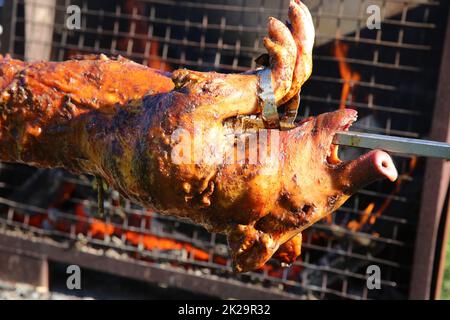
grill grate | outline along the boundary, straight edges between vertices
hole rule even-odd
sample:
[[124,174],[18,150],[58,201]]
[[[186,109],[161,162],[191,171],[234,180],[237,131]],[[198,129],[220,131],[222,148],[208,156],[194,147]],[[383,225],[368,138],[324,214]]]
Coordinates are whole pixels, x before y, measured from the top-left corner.
[[[0,174],[0,202],[3,206],[0,222],[3,227],[30,231],[42,235],[77,241],[87,246],[109,248],[149,262],[198,272],[207,276],[217,275],[224,279],[233,279],[309,298],[338,298],[361,299],[406,297],[408,293],[424,166],[423,159],[395,157],[402,179],[398,185],[381,181],[361,191],[353,197],[330,219],[315,225],[305,232],[302,258],[289,269],[282,269],[272,261],[263,271],[242,275],[232,275],[224,236],[208,233],[199,227],[178,219],[148,212],[127,201],[120,206],[114,192],[110,192],[106,207],[106,219],[95,217],[96,205],[90,177],[75,177],[59,171],[40,170],[2,163]],[[354,126],[355,130],[420,138],[429,132],[442,47],[441,40],[446,21],[447,2],[443,0],[386,0],[380,1],[350,0],[305,0],[312,12],[317,31],[313,75],[302,91],[301,116],[306,117],[346,106],[358,109],[360,119]],[[260,40],[266,34],[265,21],[269,15],[285,20],[288,1],[238,0],[171,1],[167,0],[58,1],[55,7],[55,21],[51,29],[53,42],[44,44],[50,48],[50,60],[62,60],[81,53],[119,54],[149,66],[166,70],[184,67],[205,71],[237,72],[255,68],[254,58],[265,51]],[[40,179],[52,177],[63,184],[75,187],[74,195],[55,208],[34,206],[27,200],[16,200],[34,175]],[[24,0],[13,0],[10,28],[5,30],[3,49],[22,59],[26,57]],[[384,17],[380,31],[366,29],[367,5],[379,3]],[[382,269],[382,290],[367,290],[365,268],[373,263]],[[75,4],[81,8],[81,30],[65,29],[66,6]],[[148,239],[175,243],[183,243],[181,250],[149,250]],[[360,151],[341,147],[343,157],[355,158]],[[86,217],[76,216],[74,209],[81,207],[86,211]],[[38,214],[47,215],[43,222],[36,228]],[[88,226],[89,232],[78,232],[77,227]],[[148,235],[147,239],[133,239],[137,235]],[[16,178],[17,172],[22,172],[23,179]],[[345,86],[350,94],[343,94]],[[61,223],[62,227],[49,224]]]

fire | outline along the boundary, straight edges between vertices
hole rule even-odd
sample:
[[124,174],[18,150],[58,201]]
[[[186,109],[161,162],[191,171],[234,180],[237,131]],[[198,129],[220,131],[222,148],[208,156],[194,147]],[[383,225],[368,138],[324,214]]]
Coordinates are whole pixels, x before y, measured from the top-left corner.
[[[206,251],[195,247],[188,243],[141,232],[127,231],[118,226],[96,218],[91,218],[83,203],[77,203],[73,205],[71,213],[74,215],[74,219],[69,219],[63,216],[49,214],[51,210],[56,210],[67,203],[72,197],[76,187],[71,183],[63,185],[60,197],[43,213],[31,214],[25,214],[18,212],[14,212],[14,220],[36,228],[45,229],[49,228],[69,234],[72,230],[71,226],[75,225],[75,233],[80,234],[89,235],[94,238],[103,239],[108,236],[116,236],[120,238],[124,235],[125,240],[132,245],[137,246],[141,245],[147,250],[169,250],[186,251],[193,260],[210,261],[210,254]],[[134,225],[149,228],[151,215],[135,215],[131,214],[128,220],[129,225]],[[214,262],[218,264],[227,265],[227,260],[219,256],[214,256]]]
[[409,170],[408,174],[411,175],[412,175],[413,172],[417,166],[418,158],[417,156],[413,156],[410,160],[409,166]]
[[127,231],[125,234],[126,240],[135,246],[142,244],[147,250],[184,250],[190,254],[196,260],[209,261],[209,254],[202,250],[196,248],[189,244],[181,242],[171,239],[167,238],[163,238],[152,235],[136,233],[137,232]]
[[[344,82],[342,88],[339,109],[345,109],[348,100],[352,98],[351,95],[352,91],[354,88],[355,83],[359,81],[360,77],[359,73],[352,71],[349,65],[345,60],[349,49],[348,45],[336,40],[334,48],[334,56],[338,59],[339,65],[339,69],[340,75]],[[331,215],[329,215],[324,218],[325,222],[330,225],[333,224],[333,219]]]
[[[228,266],[230,261],[226,256],[217,255],[208,251],[197,247],[190,243],[166,237],[159,236],[143,231],[125,230],[120,223],[113,223],[92,217],[86,204],[88,202],[72,202],[76,189],[76,185],[72,183],[66,183],[61,188],[56,200],[52,202],[48,209],[41,213],[32,214],[22,213],[15,211],[13,218],[16,221],[37,228],[48,230],[56,230],[62,233],[71,234],[72,232],[97,239],[103,239],[114,236],[120,239],[124,239],[124,243],[136,247],[142,247],[146,250],[151,251],[155,250],[185,252],[188,258],[194,261],[212,262],[217,265]],[[281,267],[277,264],[268,263],[261,268],[260,272],[267,273],[269,276],[281,279],[285,277],[289,280],[297,280],[303,268],[301,265],[295,264],[287,270]],[[152,212],[149,211],[144,214],[138,214],[128,213],[127,225],[131,227],[139,227],[145,229],[150,228],[151,222]],[[116,207],[120,205],[120,201],[117,200],[111,204]],[[143,257],[136,254],[134,258],[141,259],[153,259]],[[173,264],[178,264],[174,260]],[[70,209],[67,207],[70,203]]]
[[[398,178],[394,189],[390,194],[373,214],[375,207],[375,203],[370,203],[363,211],[363,213],[359,219],[350,221],[347,225],[347,229],[354,231],[360,231],[364,225],[369,224],[373,225],[376,221],[390,205],[395,195],[400,192],[403,182],[407,176],[411,176],[417,165],[417,157],[412,157],[409,164],[409,171]],[[347,56],[349,48],[346,44],[336,41],[334,48],[334,55],[339,62],[339,69],[340,75],[344,82],[342,88],[339,109],[345,109],[348,101],[352,101],[352,92],[356,83],[360,81],[361,77],[359,73],[355,71],[352,71],[349,65],[345,60]],[[326,221],[330,224],[332,223],[332,218],[328,216]]]
[[112,224],[94,218],[90,224],[89,229],[90,234],[94,237],[101,238],[114,235],[121,237],[124,233],[126,241],[135,246],[142,245],[145,249],[150,251],[155,250],[175,250],[179,251],[184,250],[195,260],[208,261],[210,256],[207,252],[197,248],[187,243],[177,241],[173,239],[161,237],[149,234],[145,234],[141,232],[129,231],[124,232],[120,228],[116,227]]
[[334,56],[338,59],[339,63],[339,71],[341,77],[344,81],[342,89],[339,109],[345,109],[348,100],[352,98],[351,94],[355,84],[360,80],[360,74],[356,72],[352,71],[349,65],[345,60],[348,52],[348,45],[342,43],[338,41],[336,41],[334,49]]
[[163,61],[159,56],[159,43],[156,41],[151,41],[150,56],[149,60],[147,65],[151,68],[155,69],[159,69],[159,70],[168,72],[172,71],[172,66],[168,63]]
[[347,228],[352,231],[357,232],[355,231],[360,231],[370,218],[372,218],[371,215],[375,207],[375,203],[371,202],[364,210],[363,213],[360,218],[359,221],[353,220],[348,223]]
[[114,226],[113,226],[98,219],[94,218],[90,225],[90,229],[89,230],[92,236],[95,237],[104,237],[105,235],[110,236],[114,233]]
[[390,205],[393,200],[395,195],[399,193],[406,178],[412,175],[414,171],[417,166],[418,158],[415,156],[411,158],[409,165],[409,171],[399,176],[394,189],[375,212],[373,215],[372,213],[375,207],[375,203],[370,203],[363,212],[363,214],[359,220],[360,221],[351,220],[347,225],[347,229],[354,231],[360,231],[367,222],[371,225],[375,224],[376,220],[381,216]]
[[160,50],[159,42],[153,40],[149,41],[145,36],[147,36],[149,28],[149,22],[138,18],[138,16],[146,16],[146,11],[148,8],[148,4],[146,3],[134,0],[126,0],[123,7],[124,13],[134,16],[130,22],[129,25],[130,30],[134,29],[133,33],[140,37],[133,38],[123,38],[118,41],[118,50],[128,51],[128,47],[132,44],[133,52],[146,52],[147,45],[150,44],[150,48],[149,57],[147,65],[152,68],[168,72],[173,70],[170,64],[162,60],[159,54]]

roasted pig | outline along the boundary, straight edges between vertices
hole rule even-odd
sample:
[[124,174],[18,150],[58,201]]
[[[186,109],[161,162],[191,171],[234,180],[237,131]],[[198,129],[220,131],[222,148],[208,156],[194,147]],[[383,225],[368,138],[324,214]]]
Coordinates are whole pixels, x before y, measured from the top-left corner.
[[273,256],[288,264],[293,262],[300,253],[302,230],[339,208],[356,190],[380,178],[396,179],[397,173],[390,156],[381,151],[373,151],[355,160],[339,161],[337,146],[332,144],[334,133],[348,129],[357,116],[354,110],[342,110],[297,122],[289,130],[267,129],[261,116],[264,99],[261,95],[263,74],[269,74],[275,103],[277,107],[295,102],[301,86],[311,74],[314,28],[308,8],[298,1],[291,1],[289,8],[289,25],[270,17],[268,24],[268,36],[263,40],[268,52],[267,67],[240,74],[203,73],[182,69],[169,73],[160,72],[122,58],[111,59],[104,56],[87,56],[63,62],[24,62],[5,57],[0,62],[0,160],[48,168],[63,167],[75,173],[89,173],[100,177],[126,197],[162,213],[187,218],[214,232],[227,234],[236,272],[243,272],[259,268]]

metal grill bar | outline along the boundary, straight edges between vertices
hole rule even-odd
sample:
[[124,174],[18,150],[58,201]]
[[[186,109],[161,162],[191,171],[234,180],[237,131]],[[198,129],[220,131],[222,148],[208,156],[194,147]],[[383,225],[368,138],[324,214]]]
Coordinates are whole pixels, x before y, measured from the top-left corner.
[[[210,269],[212,268],[230,274],[232,270],[230,266],[225,267],[221,265],[209,262],[207,263],[190,259],[185,259],[175,258],[171,255],[162,253],[155,250],[151,251],[143,250],[138,247],[131,246],[122,244],[118,245],[110,241],[103,241],[92,238],[88,240],[90,244],[117,250],[118,252],[137,253],[142,257],[153,258],[161,262],[187,263],[192,266],[202,267]],[[353,295],[343,295],[338,291],[326,288],[323,288],[311,285],[303,285],[295,281],[276,278],[269,275],[263,275],[256,273],[251,273],[244,276],[254,280],[265,281],[270,280],[276,283],[295,288],[324,293],[329,293],[341,297],[356,299],[360,299],[360,297]],[[348,272],[328,267],[319,267],[313,264],[309,264],[300,262],[294,264],[312,270],[340,276],[344,276],[349,279],[357,279],[366,281],[366,275]],[[77,238],[69,236],[65,233],[57,231],[50,232],[42,229],[29,226],[26,231],[31,231],[35,234],[42,236],[57,236],[65,238],[68,240],[81,240]],[[390,287],[398,287],[397,283],[385,280],[381,280],[382,285]],[[8,225],[19,228],[24,228],[23,224],[14,222],[7,222]],[[372,261],[382,264],[383,260],[374,260]],[[1,224],[6,224],[5,219],[0,219]],[[368,258],[363,258],[365,262]],[[237,279],[242,278],[239,275]]]

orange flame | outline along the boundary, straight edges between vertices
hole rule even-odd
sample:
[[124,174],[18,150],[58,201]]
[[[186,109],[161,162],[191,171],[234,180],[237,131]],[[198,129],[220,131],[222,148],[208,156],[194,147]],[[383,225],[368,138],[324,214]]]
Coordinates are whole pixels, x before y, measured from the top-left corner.
[[[372,213],[375,207],[375,203],[370,203],[364,210],[362,215],[358,221],[354,220],[350,221],[347,225],[348,229],[355,231],[359,231],[367,222],[373,225],[376,221],[390,205],[394,197],[401,189],[403,182],[407,176],[411,176],[417,165],[417,156],[410,159],[409,167],[409,171],[398,178],[395,188],[376,211],[374,215]],[[347,56],[349,48],[346,44],[336,41],[334,49],[334,56],[338,59],[340,76],[344,81],[341,93],[341,97],[339,109],[345,109],[346,107],[347,101],[352,99],[351,95],[355,84],[362,78],[359,73],[352,71],[349,65],[345,60]],[[332,221],[331,217],[327,217],[327,221],[330,225]]]
[[372,213],[375,207],[375,203],[370,203],[363,212],[363,214],[359,220],[359,221],[352,220],[347,224],[347,228],[352,231],[360,231],[367,222],[371,225],[375,224],[376,220],[381,216],[390,205],[393,200],[395,195],[400,192],[402,185],[404,181],[407,177],[412,175],[417,165],[418,158],[414,156],[410,160],[408,172],[400,175],[397,181],[394,189],[375,212],[375,214]]
[[[342,89],[339,109],[346,109],[346,104],[351,94],[354,87],[355,83],[359,81],[360,77],[359,73],[352,71],[349,65],[345,60],[348,52],[349,46],[336,40],[334,50],[334,56],[338,59],[340,76],[344,81]],[[333,224],[333,219],[332,215],[328,215],[324,218],[324,222],[330,225]]]
[[346,104],[348,100],[351,95],[353,87],[361,78],[359,73],[352,71],[349,65],[345,60],[348,52],[348,45],[342,43],[338,41],[336,41],[334,52],[335,57],[339,60],[339,71],[341,77],[344,81],[341,93],[341,97],[339,109],[346,109]]
[[153,235],[142,234],[130,231],[125,233],[125,235],[127,240],[134,245],[137,246],[141,244],[148,250],[186,250],[195,260],[209,261],[209,254],[202,250],[198,249],[187,243],[183,243],[172,239],[158,237]]
[[[119,39],[118,44],[118,49],[126,52],[131,42],[132,44],[134,52],[145,52],[149,40],[143,36],[147,36],[149,28],[149,22],[138,18],[138,16],[145,16],[148,5],[149,4],[134,0],[126,0],[123,7],[124,13],[131,15],[137,14],[137,16],[132,18],[129,24],[130,29],[134,28],[134,34],[140,37],[126,38]],[[150,50],[149,54],[150,56],[146,65],[152,68],[168,72],[173,70],[172,66],[161,58],[159,54],[160,48],[159,42],[152,40],[150,42]]]
[[371,202],[364,210],[363,213],[360,218],[359,221],[353,220],[348,223],[347,228],[352,231],[357,232],[355,231],[360,231],[365,224],[366,224],[369,219],[369,218],[375,207],[375,203]]
[[[134,246],[143,245],[146,250],[186,250],[195,260],[209,261],[209,255],[207,252],[197,248],[187,243],[177,241],[172,239],[131,231],[125,231],[125,239]],[[122,236],[122,230],[111,224],[98,219],[93,219],[89,229],[90,232],[93,237],[103,238],[105,236],[111,236],[114,234],[118,236]]]
[[150,56],[150,57],[147,64],[150,68],[157,69],[164,71],[169,72],[173,69],[170,64],[162,60],[159,56],[159,43],[156,41],[151,41]]
[[[102,239],[106,236],[110,236],[115,235],[120,237],[125,233],[125,239],[134,246],[143,245],[146,250],[185,250],[194,260],[209,261],[210,257],[209,252],[197,248],[190,244],[172,239],[146,234],[139,232],[128,231],[124,232],[121,228],[107,222],[94,218],[90,219],[82,204],[76,204],[73,213],[76,218],[75,232],[86,235],[90,234],[93,238]],[[48,212],[30,215],[14,212],[13,220],[38,228],[45,228],[45,221],[53,228],[58,231],[67,233],[71,232],[72,220],[62,217],[55,219],[50,219]],[[219,264],[226,265],[228,260],[219,256],[214,256],[214,262]],[[150,226],[148,222],[149,217],[144,216],[139,217],[145,221],[146,226]],[[68,192],[64,192],[63,197],[68,201]]]

